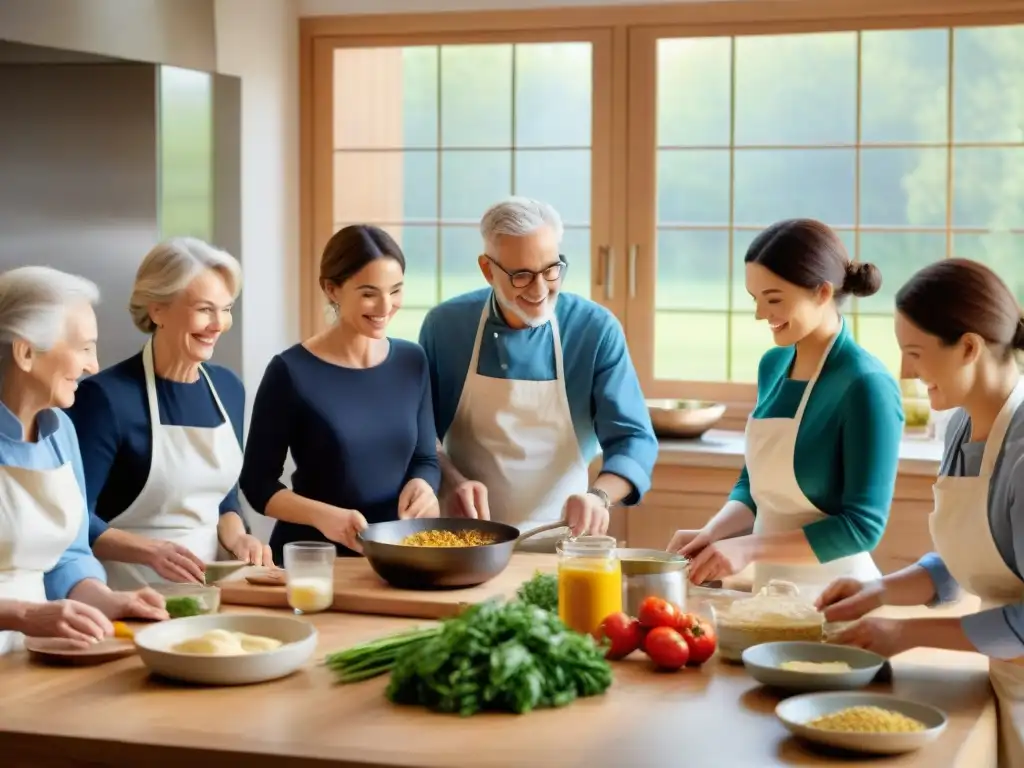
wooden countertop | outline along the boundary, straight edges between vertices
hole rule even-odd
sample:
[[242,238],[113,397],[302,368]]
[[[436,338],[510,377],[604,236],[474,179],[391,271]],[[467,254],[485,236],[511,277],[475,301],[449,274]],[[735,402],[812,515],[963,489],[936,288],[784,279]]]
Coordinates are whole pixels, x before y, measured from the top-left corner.
[[792,739],[772,713],[779,698],[762,690],[740,667],[712,662],[703,669],[671,674],[656,674],[640,655],[616,664],[616,681],[605,696],[579,701],[565,709],[540,711],[527,715],[480,715],[465,719],[392,706],[383,696],[386,677],[341,688],[319,662],[323,654],[421,623],[413,620],[331,613],[311,617],[320,632],[319,650],[307,667],[289,678],[257,686],[233,688],[186,687],[152,679],[137,657],[88,668],[60,668],[33,664],[23,652],[0,658],[0,754],[5,768],[140,767],[323,766],[489,767],[494,766],[678,766],[683,762],[699,766],[782,766],[865,765],[983,768],[995,765],[995,712],[987,676],[987,660],[975,654],[918,650],[894,659],[894,683],[880,689],[932,703],[950,713],[950,725],[941,739],[925,751],[889,759],[836,758]]
[[[665,466],[676,465],[739,469],[743,466],[744,438],[743,432],[726,430],[709,430],[702,438],[694,440],[681,440],[659,439],[658,463]],[[943,447],[940,441],[919,437],[907,436],[902,439],[899,456],[899,473],[910,475],[936,476],[938,472]]]

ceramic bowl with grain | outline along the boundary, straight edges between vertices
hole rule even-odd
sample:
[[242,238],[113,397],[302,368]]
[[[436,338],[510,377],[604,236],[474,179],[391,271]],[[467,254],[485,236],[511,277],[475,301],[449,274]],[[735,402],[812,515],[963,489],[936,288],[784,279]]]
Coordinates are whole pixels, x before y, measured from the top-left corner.
[[[947,728],[948,718],[943,711],[933,706],[882,693],[843,691],[845,692],[809,693],[787,698],[776,706],[776,715],[786,728],[797,737],[829,747],[880,755],[892,755],[915,751],[936,740]],[[838,731],[827,730],[809,725],[815,719],[853,707],[876,707],[912,718],[924,725],[924,730],[895,732]]]
[[[869,685],[885,664],[887,659],[877,654],[858,648],[814,642],[771,642],[749,647],[742,652],[742,661],[747,672],[756,680],[764,685],[783,690],[800,692],[857,689]],[[785,669],[787,662],[842,663],[850,667],[850,671],[808,671]]]

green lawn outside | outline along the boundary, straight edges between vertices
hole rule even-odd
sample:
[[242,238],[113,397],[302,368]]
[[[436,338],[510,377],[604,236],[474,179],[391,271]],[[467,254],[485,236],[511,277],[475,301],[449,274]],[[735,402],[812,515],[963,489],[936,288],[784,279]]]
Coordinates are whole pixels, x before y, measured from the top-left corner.
[[[759,359],[773,345],[767,323],[755,321],[752,309],[745,308],[740,313],[675,311],[657,312],[655,319],[655,378],[700,381],[727,381],[728,333],[731,322],[732,382],[755,382]],[[424,299],[436,294],[434,283],[407,275],[406,305],[396,315],[389,328],[389,335],[416,341],[422,321],[427,312]],[[899,352],[895,341],[892,318],[883,316],[861,316],[854,323],[859,342],[882,360],[895,375],[899,368]],[[445,277],[444,294],[445,298],[485,286],[483,278],[469,273]],[[847,322],[854,321],[853,305],[846,307]]]

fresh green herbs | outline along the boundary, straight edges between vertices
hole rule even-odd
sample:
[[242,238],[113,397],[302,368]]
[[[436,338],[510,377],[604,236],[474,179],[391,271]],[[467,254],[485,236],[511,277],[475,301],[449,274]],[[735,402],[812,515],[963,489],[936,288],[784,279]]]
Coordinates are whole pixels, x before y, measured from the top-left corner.
[[558,585],[557,576],[553,574],[547,574],[537,571],[532,578],[521,585],[517,592],[517,596],[520,601],[533,605],[554,613],[558,613]]
[[165,607],[171,619],[180,618],[199,615],[207,612],[203,604],[198,598],[189,596],[177,596],[175,597],[167,597],[165,601]]
[[418,653],[426,641],[440,634],[440,626],[426,629],[418,629],[373,641],[339,652],[327,655],[325,659],[326,666],[333,671],[339,683],[354,683],[369,679],[391,671],[398,657],[407,650]]
[[612,682],[612,672],[601,647],[590,637],[570,631],[553,613],[521,601],[502,602],[490,601],[471,607],[457,617],[445,621],[436,635],[406,648],[397,658],[386,693],[394,703],[425,706],[431,710],[468,716],[484,710],[507,711],[522,714],[537,708],[566,706],[580,696],[593,696],[605,692]]

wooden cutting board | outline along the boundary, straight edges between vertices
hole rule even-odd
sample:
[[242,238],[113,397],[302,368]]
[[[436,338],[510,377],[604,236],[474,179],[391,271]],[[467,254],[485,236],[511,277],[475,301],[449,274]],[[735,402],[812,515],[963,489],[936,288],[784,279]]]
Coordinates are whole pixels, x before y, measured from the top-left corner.
[[[420,591],[395,589],[381,579],[364,558],[338,558],[335,563],[333,611],[428,619],[438,619],[456,615],[467,606],[479,603],[495,597],[511,598],[521,584],[530,579],[537,571],[554,574],[558,560],[554,555],[517,553],[503,572],[485,584],[468,589]],[[255,586],[243,580],[219,583],[222,604],[280,608],[288,608],[285,586]]]

